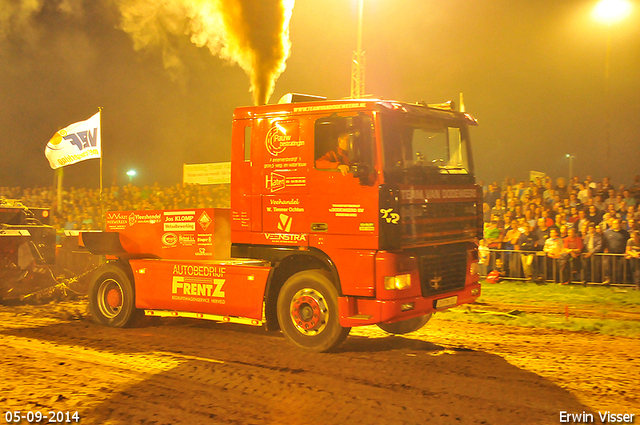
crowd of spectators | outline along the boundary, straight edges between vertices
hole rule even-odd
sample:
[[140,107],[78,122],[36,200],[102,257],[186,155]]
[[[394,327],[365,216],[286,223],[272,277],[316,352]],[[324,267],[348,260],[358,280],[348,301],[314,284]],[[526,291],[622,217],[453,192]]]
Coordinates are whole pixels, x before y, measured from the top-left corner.
[[502,185],[495,182],[484,188],[484,238],[480,243],[480,260],[482,272],[486,274],[494,270],[512,277],[523,277],[529,280],[554,280],[565,284],[573,281],[613,283],[632,282],[640,289],[640,175],[628,186],[621,185],[616,188],[607,176],[600,182],[593,181],[589,175],[584,181],[575,176],[568,184],[562,177],[554,182],[548,177],[535,179],[528,182],[506,178]]
[[30,207],[49,208],[51,212],[50,223],[57,231],[70,230],[98,230],[104,227],[104,212],[113,211],[153,210],[195,208],[229,208],[229,185],[201,185],[179,184],[168,187],[162,187],[157,183],[151,186],[138,187],[130,184],[123,187],[115,186],[104,188],[101,199],[99,189],[77,188],[63,189],[60,198],[56,189],[52,187],[23,188],[19,187],[0,187],[0,198],[20,200],[23,205]]

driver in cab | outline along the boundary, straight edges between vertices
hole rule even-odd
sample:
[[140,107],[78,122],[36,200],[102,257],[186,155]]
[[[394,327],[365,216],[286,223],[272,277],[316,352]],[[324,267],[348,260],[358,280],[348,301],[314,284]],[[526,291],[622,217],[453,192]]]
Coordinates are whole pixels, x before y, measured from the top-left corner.
[[338,138],[338,145],[337,150],[328,152],[320,158],[316,160],[316,169],[338,169],[342,174],[346,176],[350,169],[350,161],[348,156],[349,140],[349,133],[341,133]]

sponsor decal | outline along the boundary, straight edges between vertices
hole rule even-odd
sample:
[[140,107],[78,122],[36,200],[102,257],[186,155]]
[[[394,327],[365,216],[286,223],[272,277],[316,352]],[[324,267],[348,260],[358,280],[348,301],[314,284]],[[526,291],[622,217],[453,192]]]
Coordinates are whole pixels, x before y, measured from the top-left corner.
[[161,239],[163,244],[167,247],[171,247],[176,245],[178,241],[178,237],[173,233],[167,232],[169,233],[164,233]]
[[442,277],[440,276],[433,276],[435,277],[430,280],[430,286],[435,290],[441,289],[440,288],[441,284],[439,283],[442,281]]
[[166,223],[165,221],[163,230],[166,232],[173,231],[194,231],[196,230],[195,226],[195,222],[179,223]]
[[330,207],[329,212],[333,213],[335,217],[357,217],[359,213],[364,213],[364,208],[359,204],[332,204],[331,209]]
[[99,135],[97,126],[88,130],[79,131],[75,133],[68,133],[66,129],[63,129],[59,131],[52,137],[47,145],[48,148],[52,150],[60,150],[62,140],[68,141],[72,145],[76,146],[79,151],[82,151],[86,148],[96,148]]
[[279,218],[280,220],[277,226],[278,230],[280,230],[286,232],[290,232],[291,227],[292,223],[292,217],[288,216],[284,214],[280,214]]
[[265,188],[269,190],[271,193],[279,191],[284,189],[288,187],[302,187],[306,186],[306,176],[286,176],[276,173],[272,173],[265,176]]
[[306,162],[303,162],[302,157],[295,156],[291,157],[281,157],[283,158],[273,157],[269,158],[269,163],[265,163],[264,166],[265,169],[275,168],[282,169],[295,169],[308,166]]
[[278,243],[288,243],[307,242],[307,234],[292,234],[268,233],[264,233],[265,237],[269,242]]
[[164,212],[164,222],[187,222],[194,221],[195,217],[195,211],[170,211],[168,212]]
[[460,189],[456,188],[448,189],[416,189],[413,188],[409,189],[404,189],[400,190],[402,201],[421,200],[427,202],[430,200],[466,199],[475,200],[477,196],[476,190],[471,188],[464,188]]
[[198,219],[198,222],[204,231],[206,231],[209,226],[212,222],[212,220],[206,212],[207,211],[203,211],[203,212]]
[[201,247],[197,249],[199,250],[194,254],[197,256],[213,256],[213,253],[211,252],[206,251],[206,248]]
[[361,108],[366,106],[366,103],[346,103],[345,104],[341,104],[319,105],[315,106],[295,107],[293,108],[293,112],[310,112],[314,111],[337,110],[344,109]]
[[299,213],[304,212],[304,207],[300,206],[299,207],[300,201],[299,199],[270,199],[269,201],[272,206],[267,206],[266,208],[267,212],[292,213]]
[[175,265],[173,270],[172,293],[172,299],[179,301],[186,301],[208,303],[225,304],[225,296],[224,287],[226,280],[224,277],[225,271],[225,267],[207,266],[179,265]]
[[106,216],[107,228],[111,230],[124,229],[128,225],[129,221],[129,216],[120,212],[107,212]]
[[302,146],[306,143],[302,140],[299,140],[299,129],[297,121],[275,121],[272,125],[267,134],[265,140],[265,146],[268,152],[273,156],[277,156],[284,152],[287,147],[293,146],[297,147]]
[[226,272],[226,267],[215,266],[195,265],[174,265],[173,270],[174,275],[184,276],[207,277],[224,277]]
[[143,223],[154,224],[161,221],[161,213],[153,214],[135,213],[131,213],[128,218],[128,223],[130,227],[138,223],[143,224]]
[[359,226],[359,230],[362,231],[375,231],[375,224],[373,223],[367,223],[361,222]]
[[184,246],[191,246],[195,245],[196,241],[196,239],[195,234],[180,234],[178,237],[179,243]]
[[197,236],[196,234],[197,244],[199,245],[203,245],[207,246],[213,244],[213,239],[212,234],[198,234]]
[[400,217],[399,213],[393,212],[393,208],[389,208],[391,209],[380,209],[380,213],[382,214],[382,219],[385,219],[387,223],[392,224],[398,224]]

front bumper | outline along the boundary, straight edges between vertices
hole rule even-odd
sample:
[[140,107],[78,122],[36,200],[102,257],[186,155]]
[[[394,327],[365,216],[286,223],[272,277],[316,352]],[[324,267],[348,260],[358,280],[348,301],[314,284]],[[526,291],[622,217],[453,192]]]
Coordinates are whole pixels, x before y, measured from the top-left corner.
[[[388,322],[394,322],[405,320],[439,311],[443,311],[461,304],[472,303],[480,296],[481,286],[479,282],[475,282],[459,290],[427,297],[421,296],[390,300],[382,300],[362,298],[348,296],[338,297],[338,303],[341,326],[346,327],[362,326]],[[434,308],[438,300],[454,296],[458,297],[455,303],[442,308]],[[407,308],[412,304],[412,308]]]

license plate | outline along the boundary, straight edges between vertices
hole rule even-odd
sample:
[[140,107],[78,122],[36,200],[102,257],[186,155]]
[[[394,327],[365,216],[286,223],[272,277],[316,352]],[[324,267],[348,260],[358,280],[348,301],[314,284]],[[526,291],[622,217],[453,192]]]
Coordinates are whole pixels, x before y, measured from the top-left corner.
[[453,296],[445,298],[436,300],[435,305],[435,309],[443,308],[455,305],[457,304],[457,296]]

